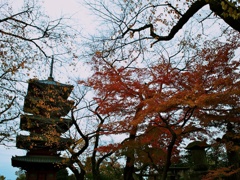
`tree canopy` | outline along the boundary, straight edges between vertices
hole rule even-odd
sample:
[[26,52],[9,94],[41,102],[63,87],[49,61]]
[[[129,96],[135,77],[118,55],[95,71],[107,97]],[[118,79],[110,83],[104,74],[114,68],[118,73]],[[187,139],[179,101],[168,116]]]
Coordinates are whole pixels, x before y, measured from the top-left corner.
[[100,34],[93,37],[95,44],[91,44],[93,57],[89,63],[92,67],[93,75],[85,82],[79,81],[94,90],[94,99],[98,105],[98,111],[101,115],[110,117],[108,123],[102,125],[102,134],[120,134],[125,135],[126,139],[119,143],[107,145],[99,149],[107,151],[114,150],[127,158],[123,178],[127,180],[144,173],[157,172],[162,175],[161,179],[166,179],[168,170],[172,163],[178,160],[179,156],[178,147],[184,138],[207,140],[203,137],[208,137],[209,142],[214,141],[212,127],[226,133],[229,122],[238,128],[239,76],[239,56],[238,52],[239,44],[239,2],[233,1],[198,0],[194,1],[157,1],[114,1],[107,3],[100,1],[89,2],[88,4],[104,22]]

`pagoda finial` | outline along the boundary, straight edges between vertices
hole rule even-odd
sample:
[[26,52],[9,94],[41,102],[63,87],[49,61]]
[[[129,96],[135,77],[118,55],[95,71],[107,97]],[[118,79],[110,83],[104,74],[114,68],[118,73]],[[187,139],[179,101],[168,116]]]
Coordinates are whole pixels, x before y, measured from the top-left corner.
[[54,60],[54,56],[52,54],[52,58],[50,68],[50,74],[48,80],[52,80],[53,81],[54,80],[52,75],[53,73],[53,68]]

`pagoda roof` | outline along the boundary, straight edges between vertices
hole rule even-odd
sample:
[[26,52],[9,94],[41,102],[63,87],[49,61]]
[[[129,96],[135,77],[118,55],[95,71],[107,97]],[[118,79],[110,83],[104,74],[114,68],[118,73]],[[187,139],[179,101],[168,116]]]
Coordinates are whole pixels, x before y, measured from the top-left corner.
[[65,86],[74,87],[72,85],[64,84],[53,80],[53,79],[50,78],[46,80],[31,79],[30,78],[29,83],[37,83],[50,85],[61,86]]
[[23,107],[24,112],[31,113],[37,115],[43,115],[49,117],[55,117],[66,116],[74,105],[74,101],[70,100],[67,100],[71,93],[73,89],[73,86],[71,85],[64,84],[57,82],[50,78],[51,79],[45,80],[41,80],[33,79],[29,80],[28,90],[26,95],[24,105],[24,109]]
[[189,143],[187,147],[184,149],[191,150],[204,149],[210,146],[211,145],[209,145],[204,141],[196,141]]
[[29,156],[15,156],[11,158],[15,160],[15,161],[22,162],[40,163],[61,163],[65,164],[65,163],[70,160],[68,158],[64,158],[56,156],[48,156],[36,155],[33,155]]
[[64,158],[56,156],[50,156],[34,155],[30,155],[32,156],[26,155],[28,156],[13,156],[11,160],[12,160],[12,166],[15,167],[20,167],[24,169],[55,169],[60,167],[61,166],[67,166],[70,160],[69,158]]
[[[73,90],[73,86],[71,85],[65,84],[52,80],[44,80],[30,79],[29,81],[27,97],[28,95],[33,96],[40,96],[44,95],[44,96],[50,93],[50,91],[52,95],[56,95],[56,97],[61,96],[63,99],[67,99],[72,91]],[[53,93],[55,94],[52,94]]]

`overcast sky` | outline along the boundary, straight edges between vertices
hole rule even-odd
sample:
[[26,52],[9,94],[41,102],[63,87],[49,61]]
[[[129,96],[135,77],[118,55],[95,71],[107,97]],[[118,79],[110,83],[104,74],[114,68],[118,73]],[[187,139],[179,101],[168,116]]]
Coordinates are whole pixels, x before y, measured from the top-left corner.
[[[53,18],[57,18],[64,14],[70,15],[74,14],[73,18],[74,18],[79,25],[84,31],[89,32],[88,28],[89,29],[94,30],[93,17],[89,17],[90,13],[82,4],[83,4],[83,0],[45,0],[45,2],[43,3],[47,13]],[[16,177],[15,172],[19,170],[18,168],[13,168],[11,165],[11,157],[17,155],[24,155],[27,153],[26,152],[22,150],[17,150],[16,148],[10,147],[12,148],[8,148],[1,146],[0,147],[0,175],[6,176],[6,180],[16,180]],[[17,6],[16,2],[21,2],[22,0],[15,1],[17,0],[15,0],[14,2]]]

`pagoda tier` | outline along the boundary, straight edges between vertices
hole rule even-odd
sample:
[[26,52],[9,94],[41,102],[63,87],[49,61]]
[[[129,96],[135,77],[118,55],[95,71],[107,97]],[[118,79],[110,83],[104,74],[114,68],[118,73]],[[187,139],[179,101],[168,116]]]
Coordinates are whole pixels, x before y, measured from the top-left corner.
[[[38,97],[40,96],[44,98],[45,97],[49,97],[56,98],[60,97],[64,99],[67,99],[70,95],[72,91],[73,87],[72,85],[63,84],[52,80],[40,80],[32,79],[28,81],[30,82],[29,83],[27,96],[34,96]],[[26,102],[25,105],[27,105]]]
[[58,169],[67,166],[68,162],[68,159],[59,157],[58,151],[64,150],[72,143],[72,139],[61,137],[61,134],[69,130],[72,124],[71,119],[61,118],[67,115],[73,106],[74,102],[69,100],[67,100],[74,86],[58,83],[51,78],[48,80],[30,80],[29,83],[27,95],[26,95],[23,109],[26,114],[20,116],[20,129],[22,130],[29,131],[29,135],[18,135],[16,141],[16,145],[18,148],[27,150],[26,156],[18,156],[12,157],[12,165],[15,167],[19,167],[26,170],[27,180],[56,180],[56,173]]
[[67,146],[71,144],[72,140],[67,138],[62,138],[55,136],[48,135],[42,134],[36,134],[32,135],[32,133],[30,136],[18,135],[16,141],[17,139],[16,147],[20,149],[30,149],[28,150],[35,149],[41,149],[46,150],[53,149],[57,151],[59,151],[63,150],[67,148]]
[[53,117],[58,117],[65,116],[68,114],[74,103],[75,102],[71,101],[67,100],[67,99],[71,92],[73,88],[73,86],[67,85],[62,84],[55,81],[43,80],[37,81],[39,80],[30,80],[27,96],[25,98],[24,108],[24,112],[29,113],[36,115],[40,115],[48,118]]
[[25,101],[28,105],[24,106],[24,112],[33,114],[38,115],[42,115],[42,116],[50,118],[51,117],[57,117],[66,116],[69,112],[74,103],[74,102],[65,100],[60,98],[54,102],[53,102],[54,100],[50,98],[46,99],[48,100],[43,100],[40,98],[31,97],[27,97],[26,96]]
[[32,132],[34,132],[36,129],[37,131],[39,127],[42,127],[41,130],[44,131],[51,129],[52,131],[53,127],[58,133],[65,133],[72,125],[72,121],[71,119],[63,118],[46,118],[42,116],[38,115],[21,115],[20,129]]

